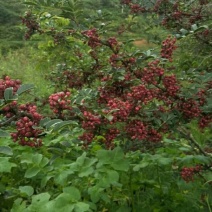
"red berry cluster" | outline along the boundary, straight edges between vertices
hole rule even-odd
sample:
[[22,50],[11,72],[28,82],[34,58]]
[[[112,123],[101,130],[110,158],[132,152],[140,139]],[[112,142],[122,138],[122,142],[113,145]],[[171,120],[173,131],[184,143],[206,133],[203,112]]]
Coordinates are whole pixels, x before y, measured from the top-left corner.
[[149,65],[143,69],[142,76],[142,81],[143,81],[148,84],[151,84],[156,85],[158,82],[159,77],[163,76],[164,72],[164,69],[159,65],[160,61],[158,60],[154,60],[156,61],[153,61],[147,64]]
[[212,123],[212,116],[210,115],[204,115],[204,116],[200,118],[199,123],[199,127],[202,129],[208,126],[209,126],[210,123]]
[[38,147],[42,145],[42,141],[43,140],[39,139],[39,134],[43,133],[42,132],[42,130],[34,128],[36,127],[38,123],[37,122],[30,119],[30,118],[26,116],[21,118],[16,122],[16,126],[17,132],[13,133],[11,133],[11,136],[15,142],[19,141],[19,144],[25,146],[25,145],[33,147]]
[[17,101],[14,101],[12,102],[6,106],[4,107],[3,107],[2,111],[4,112],[4,116],[7,118],[9,118],[13,116],[15,111],[17,111],[18,105],[17,106]]
[[113,115],[113,118],[111,122],[123,121],[127,119],[129,115],[132,110],[133,106],[129,101],[123,101],[119,99],[115,98],[114,99],[110,99],[107,104],[107,105],[109,108],[110,113]]
[[201,111],[198,104],[195,100],[191,99],[188,99],[178,103],[178,110],[182,112],[184,117],[188,119],[191,119],[200,117],[201,113]]
[[70,106],[70,102],[72,102],[68,99],[70,96],[70,92],[60,92],[53,94],[50,96],[49,97],[49,102],[50,108],[54,113],[59,115],[61,119],[62,118],[63,118],[64,113],[63,115],[64,110],[71,110],[72,108]]
[[152,94],[150,90],[145,87],[147,86],[140,84],[142,85],[135,86],[131,88],[131,92],[126,95],[129,97],[131,98],[129,99],[133,99],[139,101],[140,101],[145,104],[153,98]]
[[181,172],[181,176],[183,180],[187,182],[187,183],[191,181],[194,181],[194,175],[199,173],[200,171],[201,173],[202,167],[203,166],[197,165],[194,167],[186,167],[182,168]]
[[33,146],[37,147],[42,145],[42,141],[43,140],[39,139],[39,134],[43,131],[40,129],[36,128],[42,118],[42,116],[37,112],[37,108],[35,105],[31,104],[24,104],[19,106],[18,111],[17,113],[20,115],[25,115],[25,116],[20,118],[16,123],[16,126],[17,132],[13,133],[11,133],[12,139],[13,137],[14,142],[19,141],[19,144],[24,145]]
[[25,16],[23,17],[22,18],[22,24],[26,25],[26,26],[28,29],[26,33],[25,34],[25,38],[26,40],[30,39],[30,38],[36,31],[40,33],[40,34],[44,32],[41,30],[39,25],[38,22],[37,22],[32,14],[33,13],[27,12]]
[[101,45],[101,42],[98,34],[97,33],[97,29],[93,28],[94,29],[87,30],[82,32],[82,34],[86,36],[87,38],[88,36],[88,45],[92,48],[96,48],[96,47]]
[[119,49],[119,44],[116,38],[114,37],[110,37],[107,41],[107,43],[111,49],[115,50],[117,53]]
[[147,128],[144,124],[144,123],[139,120],[133,120],[133,121],[129,123],[126,127],[126,131],[132,140],[138,139],[139,140],[143,140],[147,138]]
[[143,6],[142,8],[139,4],[131,4],[133,3],[129,4],[130,5],[130,9],[131,9],[130,13],[137,14],[141,12],[146,12],[146,10]]
[[175,75],[171,75],[169,76],[164,76],[162,82],[163,80],[163,84],[166,90],[166,94],[167,94],[172,97],[175,97],[179,91],[180,89],[180,87],[178,83]]
[[148,130],[147,139],[145,140],[156,143],[161,141],[162,137],[162,135],[156,130],[151,128],[151,129]]
[[85,111],[83,113],[83,119],[84,119],[82,123],[83,130],[84,129],[88,130],[92,130],[96,128],[96,126],[97,126],[101,124],[101,117],[97,116],[98,115],[93,115],[91,112]]
[[79,136],[79,139],[83,141],[85,146],[86,145],[87,145],[91,143],[94,137],[94,136],[93,132],[84,132],[83,135]]
[[5,89],[11,87],[13,88],[13,92],[15,93],[17,91],[21,84],[21,81],[17,79],[18,80],[14,80],[9,77],[10,76],[6,76],[2,79],[0,79],[0,99],[3,99],[4,97],[4,93]]
[[177,48],[175,44],[176,42],[176,38],[171,38],[171,37],[170,35],[167,39],[162,42],[161,57],[164,58],[168,59],[171,63],[172,59],[172,56],[175,49]]

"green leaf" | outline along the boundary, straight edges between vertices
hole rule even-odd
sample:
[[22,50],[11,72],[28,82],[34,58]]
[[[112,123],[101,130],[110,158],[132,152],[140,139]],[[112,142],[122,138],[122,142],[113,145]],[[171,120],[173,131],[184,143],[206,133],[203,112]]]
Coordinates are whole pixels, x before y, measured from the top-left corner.
[[29,186],[19,186],[19,189],[21,193],[27,194],[27,196],[32,196],[34,192],[34,191],[33,187]]
[[54,126],[56,124],[63,122],[61,119],[54,119],[49,121],[43,126],[45,126],[47,130]]
[[0,173],[5,172],[11,172],[11,168],[13,167],[17,167],[17,165],[13,163],[9,162],[10,157],[0,157]]
[[81,156],[77,158],[76,163],[77,165],[82,166],[85,160],[86,156],[86,152],[84,152]]
[[43,157],[43,155],[39,154],[34,154],[32,157],[32,163],[38,165],[39,165]]
[[16,93],[16,94],[20,95],[23,94],[23,93],[28,91],[34,88],[34,85],[32,84],[24,84],[20,86]]
[[0,137],[10,137],[10,134],[7,132],[0,129]]
[[6,88],[4,92],[4,97],[5,101],[8,101],[13,99],[13,89],[11,86],[10,88]]
[[39,167],[35,166],[34,166],[30,168],[26,171],[25,176],[27,178],[31,178],[35,176],[39,173],[40,169]]
[[41,193],[37,195],[33,195],[32,198],[32,204],[35,203],[41,204],[44,203],[48,202],[50,198],[51,197],[49,193],[45,192],[47,193]]
[[8,146],[0,146],[0,153],[7,155],[13,155],[13,153],[12,149]]
[[12,209],[9,211],[14,212],[23,212],[26,208],[26,202],[24,201],[20,198],[19,198],[15,200],[13,204]]
[[77,187],[69,186],[71,187],[67,187],[63,188],[63,193],[65,193],[69,194],[69,199],[70,197],[71,201],[79,201],[81,199],[81,195],[79,189],[75,188]]
[[118,172],[113,170],[109,170],[108,172],[107,170],[107,174],[110,184],[114,184],[114,183],[119,181],[119,173]]
[[93,173],[94,172],[94,168],[92,167],[83,167],[80,171],[78,175],[80,177],[86,177]]
[[76,212],[85,212],[89,211],[89,207],[90,208],[89,204],[83,202],[79,202],[75,204],[75,209],[74,207],[75,211]]
[[73,121],[61,121],[63,122],[56,123],[54,124],[53,129],[55,131],[57,131],[64,127],[73,124],[71,125],[75,124],[73,125],[78,125],[78,123]]

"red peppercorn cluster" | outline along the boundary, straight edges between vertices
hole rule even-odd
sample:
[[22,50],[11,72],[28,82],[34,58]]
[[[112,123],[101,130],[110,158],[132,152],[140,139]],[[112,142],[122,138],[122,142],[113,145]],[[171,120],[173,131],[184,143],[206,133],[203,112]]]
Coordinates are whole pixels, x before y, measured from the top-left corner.
[[96,47],[101,45],[101,42],[98,34],[97,33],[97,29],[93,28],[94,29],[87,30],[82,32],[82,34],[86,36],[87,38],[88,36],[88,45],[92,48],[96,48]]
[[31,104],[23,104],[18,107],[18,111],[15,112],[20,115],[26,115],[23,117],[19,118],[17,122],[16,123],[16,128],[17,132],[11,133],[11,136],[15,142],[19,141],[19,144],[24,145],[32,146],[37,147],[42,145],[42,141],[43,140],[39,139],[39,134],[43,131],[40,129],[36,128],[42,118],[42,114],[41,116],[37,111],[37,107],[35,105]]
[[79,139],[83,141],[84,141],[84,145],[87,145],[91,143],[94,137],[94,136],[93,132],[84,132],[83,135],[79,136]]
[[2,111],[4,112],[4,116],[7,118],[9,118],[13,116],[15,111],[17,111],[18,107],[17,101],[15,101],[11,102],[11,103],[4,107],[3,107]]
[[113,128],[109,129],[105,136],[106,141],[106,145],[109,146],[113,140],[117,137],[120,132],[117,128]]
[[133,106],[129,101],[123,101],[119,99],[113,98],[115,99],[110,99],[107,104],[108,107],[110,112],[113,116],[112,122],[123,121],[127,119],[129,115],[132,110]]
[[60,114],[60,115],[62,114],[64,110],[71,110],[72,108],[70,106],[70,102],[72,102],[68,99],[70,96],[70,92],[60,92],[53,94],[49,96],[49,101],[50,109],[56,114]]
[[200,128],[202,129],[209,126],[210,123],[211,125],[212,121],[212,116],[210,115],[203,115],[205,116],[201,117],[198,123]]
[[135,86],[131,88],[131,92],[127,94],[130,99],[134,99],[135,100],[140,101],[144,104],[145,104],[152,99],[153,99],[153,97],[151,91],[144,86],[146,85],[141,85],[143,84],[136,86]]
[[147,10],[143,7],[142,7],[138,4],[131,4],[133,3],[129,4],[130,6],[130,13],[137,14],[141,12],[145,12]]
[[26,40],[30,39],[30,38],[36,31],[40,33],[40,34],[44,32],[40,29],[40,27],[38,23],[33,16],[32,13],[29,12],[28,11],[24,17],[22,17],[22,24],[26,25],[26,26],[28,29],[26,33],[25,34],[25,38]]
[[178,110],[182,112],[184,117],[188,119],[191,119],[196,117],[196,118],[200,117],[201,113],[201,111],[198,104],[195,100],[191,99],[188,99],[178,103]]
[[164,58],[168,59],[171,63],[172,59],[172,57],[174,50],[178,47],[174,44],[176,43],[176,38],[171,38],[171,37],[170,35],[167,39],[162,42],[161,57]]
[[160,61],[158,60],[154,60],[156,61],[153,61],[147,64],[149,65],[143,69],[142,76],[142,81],[147,83],[150,84],[156,85],[158,82],[158,78],[162,76],[163,76],[164,72],[164,69],[159,65]]
[[82,123],[82,125],[83,129],[90,130],[92,130],[96,128],[96,126],[97,126],[101,124],[101,118],[99,116],[95,115],[90,112],[86,111],[84,111],[83,114],[83,119],[84,119]]
[[147,139],[145,140],[156,143],[161,141],[162,139],[162,135],[156,130],[151,128],[151,129],[148,130]]
[[132,140],[138,139],[139,140],[143,140],[147,138],[147,128],[144,124],[144,123],[139,120],[133,120],[133,121],[129,123],[126,127],[126,131]]
[[164,76],[162,82],[163,80],[163,84],[166,90],[166,92],[169,96],[173,97],[176,96],[180,89],[180,87],[178,83],[175,75],[172,75],[168,76]]
[[4,97],[4,93],[5,89],[11,87],[13,88],[13,92],[15,93],[17,91],[21,84],[21,81],[17,79],[18,80],[14,80],[9,77],[10,76],[6,76],[2,79],[0,79],[0,99],[3,99]]
[[11,137],[12,137],[14,142],[20,141],[18,143],[21,145],[25,146],[25,145],[33,147],[38,147],[42,145],[42,141],[39,137],[39,134],[41,134],[43,130],[37,129],[34,127],[38,125],[38,122],[32,120],[28,117],[26,116],[21,118],[16,122],[16,126],[17,132],[13,133],[11,133]]
[[112,46],[113,48],[118,46],[118,42],[116,38],[115,37],[111,37],[109,38],[108,38],[107,42],[111,48]]
[[182,179],[188,183],[189,182],[194,181],[194,175],[200,172],[201,172],[202,168],[200,165],[196,165],[195,167],[186,167],[182,168],[181,173],[181,175]]

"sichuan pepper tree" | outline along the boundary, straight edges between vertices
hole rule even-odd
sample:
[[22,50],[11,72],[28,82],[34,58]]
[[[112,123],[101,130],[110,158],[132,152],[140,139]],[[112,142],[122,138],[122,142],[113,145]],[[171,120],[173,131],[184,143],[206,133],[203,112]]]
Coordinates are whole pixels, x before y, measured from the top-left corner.
[[[55,87],[55,93],[50,96],[48,100],[50,107],[55,117],[65,121],[74,120],[78,123],[82,132],[77,141],[83,141],[83,145],[87,147],[97,140],[108,149],[112,149],[117,143],[126,150],[154,151],[154,148],[163,146],[163,138],[179,139],[183,138],[192,143],[193,148],[203,155],[208,156],[208,150],[205,145],[201,146],[191,137],[188,125],[196,120],[200,129],[210,126],[212,119],[210,107],[211,89],[211,65],[201,70],[201,75],[197,74],[181,79],[178,73],[180,68],[175,61],[174,54],[178,46],[177,38],[172,35],[168,36],[161,44],[159,52],[153,55],[153,51],[142,52],[134,47],[128,42],[119,41],[118,37],[112,36],[107,32],[107,24],[100,23],[91,20],[83,25],[82,21],[84,17],[80,12],[82,8],[80,1],[74,1],[72,6],[69,1],[44,3],[40,1],[33,1],[27,3],[31,8],[22,19],[27,28],[25,39],[32,39],[38,33],[42,43],[41,48],[49,53],[54,51],[57,58],[61,63],[50,77]],[[173,4],[168,1],[157,1],[152,7],[133,3],[133,1],[122,1],[121,3],[129,7],[131,13],[138,15],[145,13],[155,13],[166,19],[174,12],[180,10],[183,15],[185,26],[187,30],[196,24],[196,29],[191,33],[199,42],[210,43],[209,39],[210,29],[208,34],[205,34],[205,27],[197,27],[202,23],[207,22],[207,16],[187,15],[181,10],[196,11],[200,13],[207,6],[207,2],[203,3],[199,2],[193,5],[179,4]],[[11,134],[14,140],[23,145],[41,146],[40,134],[44,131],[37,127],[43,116],[36,112],[36,106],[30,104],[18,105],[15,101],[2,108],[4,116],[16,115],[17,132]],[[179,24],[178,19],[170,20],[170,25],[165,25],[177,32]],[[2,82],[2,94],[5,90],[6,77]],[[47,4],[50,11],[45,11]],[[103,15],[100,20],[105,20]],[[27,116],[19,116],[20,113]],[[190,36],[184,33],[183,36]]]

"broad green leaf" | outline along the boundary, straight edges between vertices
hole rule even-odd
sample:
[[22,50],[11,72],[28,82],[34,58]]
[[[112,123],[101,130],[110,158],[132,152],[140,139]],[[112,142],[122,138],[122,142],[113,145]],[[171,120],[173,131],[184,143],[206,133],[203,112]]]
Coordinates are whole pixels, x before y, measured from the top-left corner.
[[12,149],[8,146],[0,146],[0,153],[7,155],[13,155],[13,153]]
[[89,205],[89,204],[83,202],[79,202],[77,203],[76,203],[74,208],[75,210],[75,212],[85,212],[89,211],[90,206]]
[[88,192],[90,195],[92,202],[97,203],[99,201],[104,190],[104,188],[100,188],[96,186],[94,187],[90,187],[88,190]]
[[27,178],[31,178],[35,176],[39,173],[40,169],[39,167],[35,166],[32,167],[28,169],[27,170],[25,174],[26,179]]
[[43,155],[36,153],[38,154],[34,154],[32,157],[32,163],[38,165],[39,165],[43,157]]
[[82,167],[82,168],[79,172],[78,176],[81,177],[86,177],[93,173],[94,172],[94,168],[92,167]]
[[85,160],[86,156],[86,152],[84,152],[81,156],[77,158],[76,163],[77,165],[82,166]]
[[10,157],[0,157],[0,173],[7,172],[11,172],[11,168],[16,167],[18,166],[14,163],[9,162]]
[[110,182],[112,184],[119,181],[119,173],[118,172],[113,170],[109,170],[108,172],[107,170],[107,175]]
[[11,135],[9,133],[0,129],[0,137],[9,137]]
[[20,95],[23,94],[23,93],[28,91],[34,88],[34,85],[30,84],[24,84],[20,86],[16,93],[16,94]]
[[63,188],[63,193],[65,193],[69,194],[69,196],[72,202],[73,201],[79,201],[81,197],[81,195],[79,189],[75,188],[77,187],[69,186],[71,187],[67,187]]
[[26,201],[23,201],[23,199],[19,198],[15,200],[13,204],[12,209],[9,211],[14,212],[24,212],[24,211],[26,208]]
[[41,193],[37,195],[33,195],[32,198],[32,204],[35,203],[41,204],[49,201],[50,197],[51,197],[49,193],[47,192],[43,193]]
[[24,193],[28,195],[26,196],[32,196],[34,192],[34,191],[33,187],[29,186],[19,186],[19,189],[21,193]]

